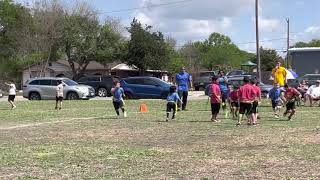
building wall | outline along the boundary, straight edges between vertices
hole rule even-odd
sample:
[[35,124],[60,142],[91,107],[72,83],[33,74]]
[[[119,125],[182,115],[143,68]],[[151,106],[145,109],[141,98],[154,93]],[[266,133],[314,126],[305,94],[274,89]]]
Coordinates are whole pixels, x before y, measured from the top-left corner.
[[293,70],[297,72],[299,76],[301,76],[305,74],[316,74],[320,73],[320,51],[304,51],[302,52],[292,52],[290,53],[290,57],[292,68]]

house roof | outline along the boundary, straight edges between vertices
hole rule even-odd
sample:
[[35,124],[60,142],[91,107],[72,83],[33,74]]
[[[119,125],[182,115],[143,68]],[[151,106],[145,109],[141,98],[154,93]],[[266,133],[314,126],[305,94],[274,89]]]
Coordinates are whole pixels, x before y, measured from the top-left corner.
[[302,48],[291,48],[290,47],[289,52],[307,52],[310,51],[308,52],[316,51],[320,51],[320,47],[306,47]]
[[[89,70],[103,70],[108,69],[105,66],[95,61],[90,61],[90,62],[87,67],[86,69]],[[69,62],[66,60],[59,60],[55,62],[68,66],[69,66]],[[78,68],[79,66],[80,65],[76,62],[74,62],[75,66],[75,68]]]
[[110,69],[113,70],[120,70],[133,71],[137,71],[138,70],[136,66],[130,66],[126,64],[122,63],[117,65],[114,67]]

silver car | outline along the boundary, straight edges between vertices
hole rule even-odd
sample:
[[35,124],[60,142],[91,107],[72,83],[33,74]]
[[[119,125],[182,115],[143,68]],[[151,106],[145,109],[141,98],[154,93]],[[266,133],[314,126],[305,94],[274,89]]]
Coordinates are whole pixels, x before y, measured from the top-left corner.
[[31,100],[52,100],[56,98],[56,91],[57,81],[60,80],[64,83],[64,99],[72,100],[81,99],[89,99],[95,96],[95,90],[90,86],[84,85],[80,85],[75,82],[74,81],[67,78],[46,77],[44,78],[38,78],[29,80],[23,87],[23,97],[28,99]]

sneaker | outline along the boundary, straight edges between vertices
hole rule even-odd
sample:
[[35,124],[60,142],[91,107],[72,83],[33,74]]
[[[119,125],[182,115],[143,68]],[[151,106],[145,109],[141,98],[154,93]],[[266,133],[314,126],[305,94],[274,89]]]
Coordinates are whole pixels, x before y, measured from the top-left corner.
[[12,110],[16,109],[16,106],[14,106],[13,105]]
[[169,120],[169,118],[166,118],[166,122],[170,121]]
[[293,118],[289,116],[288,119],[288,121],[291,121],[292,119]]
[[55,106],[55,110],[58,110],[57,106],[56,108]]
[[275,119],[279,119],[279,115],[275,115],[275,117],[274,115]]
[[123,114],[124,118],[127,118],[127,112],[124,112]]
[[63,109],[61,108],[60,106],[59,110]]
[[239,122],[237,122],[236,126],[240,126],[242,124]]

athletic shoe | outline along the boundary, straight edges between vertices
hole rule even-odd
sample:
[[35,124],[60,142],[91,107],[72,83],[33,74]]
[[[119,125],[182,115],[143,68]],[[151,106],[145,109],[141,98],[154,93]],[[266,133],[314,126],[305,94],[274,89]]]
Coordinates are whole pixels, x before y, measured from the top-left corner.
[[13,110],[17,108],[16,106],[13,106],[12,109]]
[[236,126],[240,126],[242,124],[239,122],[237,122]]
[[124,112],[123,114],[124,118],[127,118],[127,112]]
[[275,117],[277,119],[279,119],[279,115],[276,114]]
[[169,118],[166,118],[166,122],[170,121],[169,120]]
[[57,108],[59,107],[55,107],[55,110],[59,109]]

